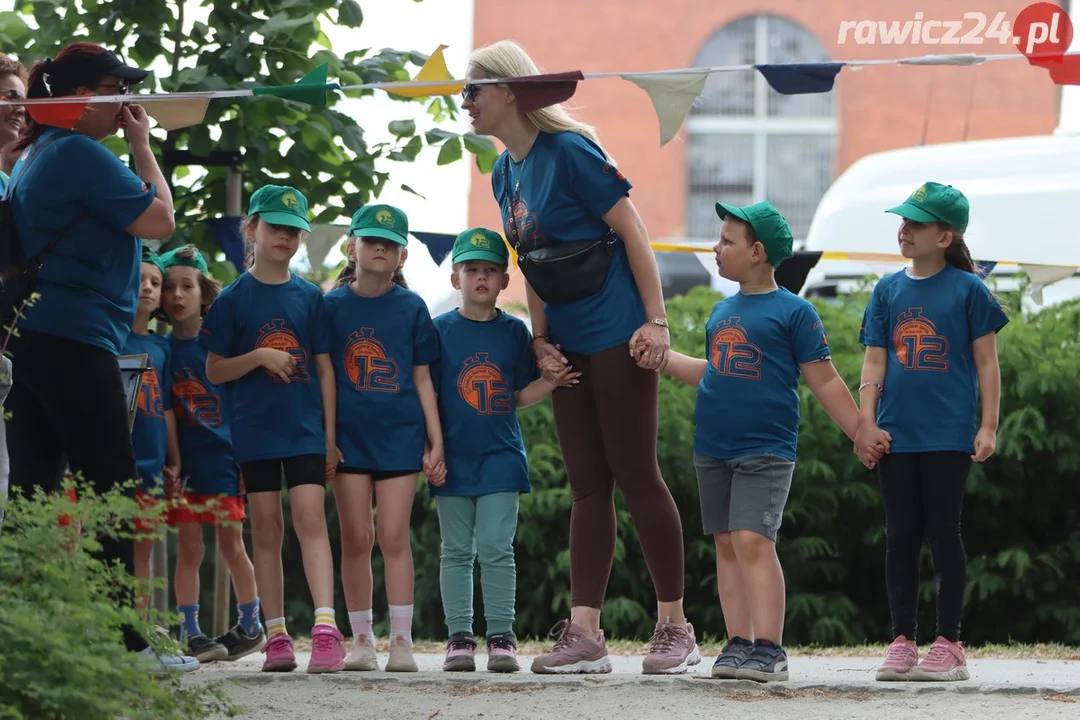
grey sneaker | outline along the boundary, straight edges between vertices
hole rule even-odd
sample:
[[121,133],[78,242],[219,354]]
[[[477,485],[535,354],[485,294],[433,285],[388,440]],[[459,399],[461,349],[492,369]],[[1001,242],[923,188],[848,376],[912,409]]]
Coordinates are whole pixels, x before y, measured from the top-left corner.
[[748,679],[763,683],[773,681],[787,681],[789,677],[787,656],[782,648],[768,640],[762,639],[756,639],[753,651],[736,672],[736,679]]
[[643,674],[679,674],[687,672],[690,666],[698,664],[701,660],[693,628],[689,622],[682,626],[669,622],[657,623],[648,653],[643,662]]
[[150,646],[137,653],[139,661],[151,674],[168,674],[174,672],[187,673],[200,669],[200,662],[194,657],[182,655],[175,655],[167,653],[156,653]]
[[418,667],[413,656],[411,643],[406,642],[405,637],[399,636],[391,640],[391,644],[388,661],[385,667],[385,672],[418,672]]
[[584,634],[580,626],[567,620],[562,620],[552,629],[551,634],[558,637],[551,651],[535,658],[531,666],[532,673],[543,674],[588,674],[611,673],[612,667],[602,631],[598,642]]
[[738,636],[730,639],[717,657],[712,668],[711,677],[723,679],[736,679],[736,674],[738,669],[754,650],[754,643]]

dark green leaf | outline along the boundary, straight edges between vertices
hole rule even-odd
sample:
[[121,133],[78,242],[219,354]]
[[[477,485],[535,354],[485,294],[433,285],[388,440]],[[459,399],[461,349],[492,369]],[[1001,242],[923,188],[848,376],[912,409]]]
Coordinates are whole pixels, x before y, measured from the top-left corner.
[[360,5],[354,0],[342,0],[338,10],[338,23],[347,27],[351,27],[356,28],[361,26],[363,22],[363,14]]
[[451,138],[458,137],[455,133],[438,128],[435,128],[425,133],[425,138],[428,144],[433,146]]
[[461,159],[462,155],[462,144],[460,138],[454,138],[447,141],[442,146],[436,163],[440,166],[447,165]]
[[396,137],[402,138],[409,137],[415,134],[416,130],[416,126],[414,120],[398,120],[389,122],[388,129],[389,132]]
[[423,148],[423,142],[420,136],[416,135],[411,138],[411,139],[401,151],[408,157],[410,161],[415,160]]
[[410,193],[419,197],[426,200],[427,198],[408,185],[406,184],[401,184],[400,187],[403,191]]

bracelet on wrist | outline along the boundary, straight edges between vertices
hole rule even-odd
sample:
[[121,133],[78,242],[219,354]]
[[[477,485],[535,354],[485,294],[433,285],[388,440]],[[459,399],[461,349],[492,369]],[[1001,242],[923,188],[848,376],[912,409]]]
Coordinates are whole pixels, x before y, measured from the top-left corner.
[[550,343],[550,336],[539,334],[534,336],[531,342],[534,344],[539,340]]
[[864,388],[869,387],[873,387],[878,390],[879,394],[883,395],[883,385],[878,383],[872,382],[864,382],[860,384],[858,389],[860,393]]

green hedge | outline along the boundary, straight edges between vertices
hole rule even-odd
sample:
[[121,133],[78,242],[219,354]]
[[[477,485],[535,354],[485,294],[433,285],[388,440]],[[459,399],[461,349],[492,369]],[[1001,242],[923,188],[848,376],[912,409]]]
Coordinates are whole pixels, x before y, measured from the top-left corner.
[[[1080,585],[1067,580],[1080,572],[1080,492],[1077,488],[1080,451],[1071,440],[1080,434],[1080,347],[1080,304],[1072,303],[1025,318],[1016,313],[999,339],[1003,392],[997,454],[971,472],[964,519],[969,568],[965,636],[970,643],[1051,641],[1080,643]],[[787,644],[834,644],[890,640],[884,577],[884,520],[876,477],[857,461],[846,438],[803,385],[799,459],[778,547],[788,582]],[[523,498],[517,541],[519,636],[543,636],[568,610],[570,596],[567,546],[571,502],[553,426],[550,401],[521,413],[535,491]],[[700,634],[726,634],[716,593],[713,543],[701,533],[692,450],[694,389],[665,377],[661,384],[659,458],[663,474],[681,510],[686,544],[686,611]],[[655,597],[628,511],[617,493],[619,537],[603,623],[610,637],[647,638],[653,630]],[[439,589],[439,531],[433,502],[420,493],[414,511],[416,637],[445,637]],[[818,304],[838,371],[853,389],[858,384],[863,352],[857,340],[865,294],[844,301]],[[669,303],[674,348],[701,356],[705,321],[719,295],[700,288]],[[286,550],[288,607],[296,631],[305,630],[312,614],[297,544],[289,533]],[[920,628],[933,632],[933,567],[925,550]],[[375,549],[375,606],[380,625],[387,625],[379,553]],[[337,545],[337,521],[332,502],[328,506],[333,544]],[[477,585],[477,631],[483,633],[482,606]],[[344,604],[339,588],[338,607],[344,620]]]

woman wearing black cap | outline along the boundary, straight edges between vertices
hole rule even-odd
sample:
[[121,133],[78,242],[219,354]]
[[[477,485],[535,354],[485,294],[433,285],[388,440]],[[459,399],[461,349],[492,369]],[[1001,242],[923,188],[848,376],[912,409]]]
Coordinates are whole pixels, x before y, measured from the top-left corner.
[[[30,257],[45,250],[54,242],[37,276],[34,291],[40,296],[18,323],[19,335],[10,341],[14,382],[4,410],[12,414],[6,428],[11,469],[10,484],[28,493],[39,487],[50,493],[59,489],[66,465],[101,494],[138,476],[130,435],[127,404],[117,359],[137,309],[141,260],[141,238],[163,239],[175,230],[172,196],[150,148],[148,116],[140,106],[117,102],[88,103],[71,131],[45,126],[31,120],[19,145],[27,149],[11,172],[11,206],[23,251]],[[115,54],[95,44],[75,43],[31,69],[27,98],[125,95],[129,83],[142,82],[149,72],[124,65]],[[150,668],[196,669],[199,663],[190,657],[156,657],[143,639],[130,627],[123,628],[127,649],[143,653]],[[99,141],[116,133],[123,124],[139,175],[135,174]],[[133,569],[133,540],[103,538],[103,558],[120,560],[130,573]]]

